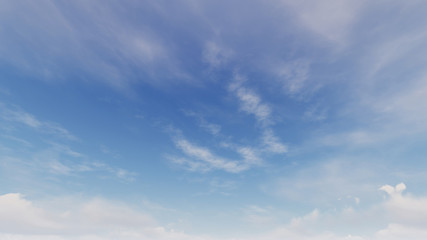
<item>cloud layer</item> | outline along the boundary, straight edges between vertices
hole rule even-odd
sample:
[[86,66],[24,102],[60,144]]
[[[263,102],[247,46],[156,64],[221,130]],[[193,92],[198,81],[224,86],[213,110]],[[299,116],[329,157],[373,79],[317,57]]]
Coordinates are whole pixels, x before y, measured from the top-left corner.
[[[56,200],[48,205],[36,204],[17,193],[8,193],[0,196],[0,208],[1,236],[11,240],[30,239],[79,239],[154,239],[158,240],[167,239],[217,239],[212,236],[198,236],[159,226],[153,218],[142,212],[118,202],[113,202],[98,198],[84,201],[64,198]],[[346,218],[351,217],[355,218],[360,212],[345,210],[333,214],[320,211],[316,209],[304,216],[294,218],[287,224],[257,236],[248,237],[244,239],[281,239],[285,238],[300,239],[335,239],[372,240],[401,239],[420,240],[427,236],[427,232],[424,228],[427,219],[426,198],[404,195],[405,186],[402,182],[394,187],[387,185],[379,188],[388,194],[387,199],[379,204],[377,208],[372,208],[373,213],[380,208],[381,214],[393,215],[385,229],[378,229],[371,235],[344,235],[333,231],[334,225]],[[252,205],[249,212],[258,213],[266,213],[267,210]],[[377,217],[365,220],[375,225],[382,219]],[[353,231],[357,230],[357,226],[354,227]],[[244,238],[228,238],[232,239],[242,239]],[[48,206],[58,206],[53,208]]]

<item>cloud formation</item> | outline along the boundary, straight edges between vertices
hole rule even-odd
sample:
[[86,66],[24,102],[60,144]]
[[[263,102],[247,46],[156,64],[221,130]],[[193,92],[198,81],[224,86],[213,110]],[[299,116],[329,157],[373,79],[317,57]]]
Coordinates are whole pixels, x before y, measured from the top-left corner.
[[10,193],[0,196],[0,237],[13,240],[36,239],[80,240],[87,239],[153,239],[157,240],[170,239],[203,239],[198,237],[193,237],[181,232],[177,232],[171,229],[167,230],[163,227],[158,225],[153,218],[135,209],[130,208],[120,203],[110,202],[103,199],[93,199],[83,202],[79,202],[72,199],[64,199],[58,200],[52,205],[59,205],[60,209],[53,209],[45,206],[43,207],[36,206],[30,201],[26,199],[21,195],[16,193]]
[[196,171],[207,171],[215,169],[225,170],[225,171],[233,173],[237,173],[246,170],[254,165],[259,165],[261,161],[250,148],[240,148],[236,150],[242,156],[243,160],[232,160],[225,158],[217,156],[211,152],[208,148],[201,147],[193,144],[181,137],[175,139],[175,145],[190,159],[175,157],[171,157],[173,162],[183,165],[188,167],[189,170]]
[[358,15],[365,1],[343,0],[345,1],[333,0],[309,1],[299,1],[297,2],[289,0],[284,0],[280,1],[290,7],[294,11],[302,25],[306,27],[309,30],[332,42],[342,44],[346,43],[348,35],[352,26],[358,19]]
[[235,76],[232,83],[230,84],[229,89],[239,100],[240,106],[241,111],[254,115],[257,121],[264,125],[268,125],[272,123],[270,117],[272,111],[270,107],[266,104],[262,102],[260,97],[256,93],[242,85],[245,80],[242,76],[236,75]]
[[[83,201],[74,199],[61,198],[48,204],[35,203],[16,193],[0,195],[0,236],[12,240],[43,239],[73,240],[92,239],[115,239],[119,238],[124,240],[145,239],[163,240],[168,239],[210,240],[219,239],[214,236],[205,236],[191,234],[161,226],[150,216],[140,211],[118,202],[113,202],[98,198]],[[425,209],[425,198],[406,196],[402,194],[405,184],[399,184],[394,187],[387,185],[380,188],[385,191],[391,196],[379,205],[384,206],[385,214],[397,214],[395,219],[388,219],[384,229],[377,224],[378,216],[374,207],[372,211],[376,214],[365,220],[379,227],[372,234],[366,235],[351,234],[352,231],[357,231],[357,225],[347,234],[338,233],[334,229],[334,224],[341,224],[345,215],[356,217],[359,212],[344,210],[333,214],[316,209],[305,215],[293,218],[287,223],[267,232],[243,238],[227,237],[220,239],[247,239],[254,240],[269,239],[273,240],[287,238],[298,240],[310,239],[321,240],[331,239],[336,240],[383,240],[390,239],[395,240],[399,239],[420,240],[427,236],[427,232],[424,227],[427,216]],[[259,216],[256,221],[259,225],[262,216],[265,221],[273,221],[268,219],[272,209],[268,209],[253,205],[244,209],[253,218],[245,219],[255,221],[255,217]],[[51,208],[56,205],[60,208]]]
[[9,106],[5,104],[0,102],[0,117],[4,120],[9,122],[22,124],[26,126],[42,132],[61,137],[70,140],[78,140],[78,138],[76,137],[66,129],[59,124],[54,122],[42,121],[38,119],[34,116],[27,112],[23,111],[18,108],[13,106]]

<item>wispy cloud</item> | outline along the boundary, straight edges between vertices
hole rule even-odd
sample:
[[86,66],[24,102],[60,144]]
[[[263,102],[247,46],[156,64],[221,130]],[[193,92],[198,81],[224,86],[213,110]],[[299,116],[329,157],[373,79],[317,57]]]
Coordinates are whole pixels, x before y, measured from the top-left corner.
[[[244,86],[245,79],[241,76],[236,74],[232,82],[227,89],[236,96],[239,101],[241,111],[254,116],[258,123],[260,123],[263,134],[261,138],[261,146],[257,147],[245,146],[231,142],[228,140],[222,141],[219,146],[233,151],[242,157],[240,160],[232,160],[226,157],[221,157],[215,154],[207,147],[201,147],[188,141],[188,140],[181,136],[181,131],[174,130],[175,134],[174,140],[175,146],[184,153],[187,157],[167,156],[171,161],[177,164],[186,166],[188,170],[195,171],[209,171],[214,169],[218,169],[236,173],[244,171],[254,166],[259,166],[263,164],[262,157],[259,156],[265,153],[277,153],[281,154],[287,152],[287,146],[281,142],[279,138],[274,133],[270,126],[272,125],[271,116],[271,108],[261,100],[260,96],[250,89]],[[208,123],[203,116],[192,111],[185,111],[185,115],[195,117],[199,122],[199,126],[209,132],[214,136],[219,137],[220,125]]]
[[27,112],[23,111],[16,107],[12,106],[7,106],[6,104],[0,103],[0,117],[5,120],[14,123],[18,123],[42,132],[57,136],[63,138],[70,140],[78,140],[78,138],[76,137],[67,130],[57,123],[45,121],[41,121],[34,116]]
[[[135,8],[140,8],[140,4],[134,3],[127,7],[113,3],[101,4],[97,1],[89,2],[76,1],[71,3],[45,2],[34,4],[30,2],[10,2],[2,4],[2,8],[9,10],[1,12],[3,16],[0,23],[5,27],[0,30],[1,34],[8,37],[0,39],[0,45],[1,59],[20,71],[47,82],[68,80],[68,63],[72,62],[81,72],[92,77],[86,78],[106,84],[119,91],[131,91],[129,86],[144,79],[147,84],[159,86],[173,76],[174,80],[180,79],[184,82],[188,81],[189,77],[175,59],[173,52],[173,43],[162,37],[141,21],[136,24],[130,21],[125,17]],[[150,8],[151,12],[162,11],[154,4],[146,2],[143,7]],[[135,77],[142,74],[151,77],[145,78]],[[85,24],[77,20],[72,16],[78,16]],[[32,51],[26,51],[24,46],[30,46]],[[124,12],[118,11],[120,7]]]
[[265,151],[273,153],[285,153],[288,151],[288,147],[280,141],[278,137],[276,137],[271,129],[265,129],[262,138],[263,144],[265,148],[264,149]]
[[427,118],[427,111],[426,111],[423,103],[427,100],[427,73],[423,73],[423,75],[414,79],[408,79],[408,83],[403,86],[396,86],[391,89],[389,93],[381,96],[372,96],[371,100],[375,100],[375,103],[371,106],[374,111],[374,113],[384,118],[388,122],[394,124],[399,124],[410,125],[411,127],[406,130],[413,128],[417,130],[426,130],[427,128],[426,122]]
[[216,68],[220,67],[228,62],[233,53],[232,50],[229,49],[221,46],[217,43],[213,41],[208,41],[205,45],[203,52],[203,61],[207,62],[210,66],[212,68]]
[[276,221],[277,221],[275,214],[272,212],[275,210],[270,207],[263,207],[256,205],[248,205],[250,206],[246,206],[242,209],[243,215],[243,221],[244,221],[252,227],[257,229],[274,226]]
[[[17,166],[22,170],[27,170],[31,169],[33,173],[52,174],[58,176],[78,176],[81,174],[91,172],[111,175],[115,178],[127,181],[134,181],[136,173],[120,168],[111,166],[102,162],[93,160],[85,154],[74,150],[67,144],[61,143],[65,140],[72,140],[72,143],[79,143],[78,138],[67,130],[57,123],[40,120],[33,115],[22,110],[18,107],[11,105],[0,103],[0,118],[9,123],[15,128],[27,127],[35,131],[36,135],[45,135],[59,137],[36,143],[15,136],[3,135],[4,138],[17,142],[23,145],[30,149],[24,150],[20,148],[10,149],[4,153],[0,162],[4,163],[9,162],[10,167]],[[46,144],[49,146],[40,147]]]
[[229,90],[236,95],[240,103],[240,109],[246,113],[254,115],[257,121],[264,125],[268,125],[272,123],[270,117],[272,110],[267,104],[263,103],[259,95],[258,95],[253,91],[243,86],[243,82],[245,81],[244,77],[236,74],[232,82],[229,86]]
[[215,136],[219,135],[221,130],[221,126],[217,124],[212,123],[207,121],[203,115],[192,111],[184,111],[185,115],[193,117],[197,120],[200,127],[205,130],[211,134]]
[[0,196],[0,238],[14,240],[39,240],[43,239],[62,240],[101,239],[107,240],[118,239],[130,240],[137,239],[168,240],[166,239],[210,240],[217,239],[209,236],[189,234],[177,229],[172,228],[158,223],[155,218],[148,214],[121,202],[110,201],[103,198],[97,198],[85,199],[73,197],[64,197],[54,199],[48,202],[27,200],[28,198],[18,193],[8,193]]
[[188,160],[180,158],[173,158],[174,162],[181,164],[185,164],[189,166],[191,170],[202,170],[206,171],[214,169],[219,169],[234,173],[240,172],[244,170],[248,169],[251,163],[246,161],[237,161],[231,160],[217,156],[210,151],[209,149],[195,145],[189,142],[183,138],[176,138],[175,141],[175,145],[187,155],[192,160]]
[[294,96],[301,92],[307,84],[307,80],[309,79],[310,66],[309,61],[305,60],[298,60],[294,61],[282,63],[273,68],[273,73],[277,75],[279,80],[283,85],[283,87],[286,93],[292,96]]
[[27,113],[18,111],[12,111],[8,109],[5,111],[3,111],[3,119],[7,119],[6,120],[18,122],[34,128],[38,128],[43,124],[40,122],[31,115]]
[[308,107],[306,111],[305,111],[303,115],[303,119],[309,121],[322,121],[326,119],[328,115],[328,113],[327,108],[323,107],[319,104],[318,103]]
[[398,35],[388,39],[388,38],[371,45],[369,54],[363,57],[364,63],[362,64],[364,73],[366,74],[365,80],[368,80],[372,84],[380,80],[381,73],[387,72],[386,70],[392,66],[401,65],[400,63],[403,59],[409,63],[412,62],[414,57],[417,58],[420,53],[422,54],[426,52],[425,42],[427,38],[427,34],[423,31],[418,31],[414,32],[404,33],[400,32],[394,34]]
[[234,195],[234,191],[238,188],[239,184],[239,183],[233,180],[227,180],[220,177],[216,177],[207,181],[209,188],[200,192],[198,192],[193,196],[204,196],[218,194],[225,196],[229,196]]
[[[286,176],[279,177],[276,181],[265,185],[263,189],[286,200],[302,202],[313,204],[317,207],[332,204],[336,206],[349,205],[356,205],[354,198],[371,194],[377,192],[376,187],[372,183],[378,181],[376,171],[385,171],[384,168],[380,167],[373,163],[371,164],[366,161],[348,158],[341,158],[337,157],[337,159],[315,159],[319,162],[317,162],[305,167],[297,167]],[[383,178],[391,178],[384,173]]]
[[[387,185],[380,188],[389,194],[390,198],[378,203],[375,207],[372,207],[367,210],[362,210],[354,208],[343,208],[338,211],[334,205],[335,210],[331,212],[327,210],[316,209],[305,215],[292,218],[290,222],[279,227],[272,231],[250,238],[251,240],[260,239],[282,239],[287,238],[298,239],[309,239],[322,240],[326,239],[341,240],[382,240],[391,239],[396,240],[404,238],[414,240],[420,240],[427,236],[427,232],[424,227],[427,215],[425,204],[426,199],[423,197],[417,197],[402,194],[406,187],[402,182],[394,187]],[[365,227],[370,229],[367,231],[361,230]]]
[[[70,201],[58,202],[64,209],[62,210],[36,206],[30,201],[26,199],[21,195],[16,193],[11,193],[0,196],[1,228],[2,235],[10,234],[12,239],[23,238],[19,234],[25,233],[21,230],[24,228],[29,240],[34,235],[57,235],[55,239],[70,239],[66,236],[71,233],[76,234],[80,237],[88,237],[94,234],[102,234],[101,232],[107,229],[115,226],[119,228],[126,226],[127,229],[131,229],[137,226],[145,228],[151,228],[154,232],[155,224],[151,217],[142,213],[132,211],[128,207],[112,203],[102,199],[95,199],[85,202],[76,202],[75,200],[73,205],[66,205]],[[114,237],[114,231],[109,231],[105,237]],[[119,235],[126,236],[126,230]]]
[[353,125],[343,129],[337,128],[326,132],[320,131],[312,138],[318,145],[335,146],[345,146],[356,147],[379,146],[388,143],[399,141],[403,139],[413,139],[427,131],[427,112],[423,104],[427,99],[427,93],[426,74],[414,79],[408,78],[404,85],[395,85],[391,84],[380,94],[376,94],[367,89],[357,95],[359,101],[348,106],[346,109],[342,110],[342,114],[347,115],[357,121]]
[[210,123],[205,121],[201,121],[200,126],[201,124],[201,127],[205,129],[210,133],[213,135],[217,135],[219,134],[221,130],[221,126],[217,124]]
[[245,164],[252,165],[260,165],[262,164],[262,160],[258,155],[256,151],[252,148],[248,147],[238,147],[237,150],[238,153],[242,156],[245,163]]
[[[403,183],[395,186],[386,185],[380,188],[388,193],[388,197],[377,203],[377,207],[373,207],[364,212],[354,208],[314,209],[304,214],[295,216],[271,230],[252,235],[244,234],[238,237],[228,236],[202,236],[186,234],[178,229],[172,229],[159,225],[153,217],[147,214],[120,202],[113,202],[100,198],[85,200],[73,198],[60,198],[49,202],[33,201],[18,193],[11,193],[0,195],[0,237],[6,237],[13,240],[48,239],[74,240],[79,239],[137,239],[144,238],[157,240],[174,239],[207,240],[222,239],[244,239],[255,240],[266,239],[277,240],[287,238],[298,240],[310,239],[319,240],[398,240],[402,239],[421,240],[426,237],[425,223],[427,216],[425,197],[416,197],[409,194],[402,194],[406,187]],[[253,205],[247,205],[243,210],[245,223],[251,223],[258,227],[264,223],[273,224],[276,220],[273,213],[275,209]],[[361,224],[354,224],[359,217],[366,224],[370,225],[371,230],[360,233]],[[347,228],[336,228],[347,224]],[[154,208],[159,208],[158,204],[154,204]],[[148,206],[153,207],[151,201]]]
[[32,147],[33,145],[33,144],[26,140],[21,138],[9,135],[1,135],[1,137],[14,141],[21,144],[22,145],[26,147]]
[[348,40],[348,35],[352,26],[358,20],[358,16],[362,7],[363,7],[364,1],[345,0],[344,1],[336,0],[306,1],[297,1],[285,0],[281,2],[292,8],[303,26],[317,34],[332,42],[345,45]]
[[[12,165],[18,165],[22,169],[31,168],[34,173],[39,173],[45,175],[53,174],[53,176],[66,177],[79,177],[89,173],[93,176],[106,177],[106,176],[130,182],[134,181],[137,174],[134,172],[110,165],[103,162],[92,159],[90,157],[76,151],[65,145],[51,142],[47,148],[33,152],[26,156],[27,160],[25,161],[20,157],[10,158],[14,160]],[[12,154],[19,154],[17,153],[9,153]]]
[[193,143],[183,137],[181,131],[176,129],[172,128],[173,137],[172,138],[176,147],[184,153],[185,157],[182,157],[171,155],[166,156],[174,163],[185,166],[189,171],[199,171],[204,172],[214,170],[223,170],[229,172],[236,173],[244,171],[256,166],[261,166],[263,162],[262,158],[259,156],[260,152],[255,148],[248,146],[244,146],[228,141],[228,140],[217,145],[221,148],[229,150],[241,157],[234,160],[232,157],[225,157],[215,154],[210,148],[203,146],[203,147]]
[[272,111],[270,106],[262,101],[261,97],[252,90],[244,86],[245,78],[237,74],[236,73],[232,82],[229,86],[229,90],[238,98],[240,105],[240,109],[245,112],[254,116],[257,121],[261,123],[261,127],[263,132],[262,138],[263,150],[268,152],[275,153],[283,153],[287,152],[287,147],[285,144],[281,143],[280,139],[276,136],[271,127],[274,123],[272,119]]
[[104,163],[100,162],[94,162],[92,163],[87,165],[83,165],[83,167],[84,167],[88,166],[91,171],[105,171],[111,174],[115,177],[121,180],[123,180],[127,182],[131,182],[135,181],[135,180],[138,175],[138,173],[121,168],[117,167],[114,167]]

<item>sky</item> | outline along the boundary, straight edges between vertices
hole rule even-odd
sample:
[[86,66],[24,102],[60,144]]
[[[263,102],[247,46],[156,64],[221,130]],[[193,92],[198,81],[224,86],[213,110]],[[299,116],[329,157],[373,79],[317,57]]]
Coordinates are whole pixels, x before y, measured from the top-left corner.
[[427,2],[420,0],[333,0],[207,1],[183,0],[171,1],[157,0],[135,1],[89,0],[61,1],[0,0],[0,239],[13,240],[275,240],[419,240],[427,238],[427,67]]

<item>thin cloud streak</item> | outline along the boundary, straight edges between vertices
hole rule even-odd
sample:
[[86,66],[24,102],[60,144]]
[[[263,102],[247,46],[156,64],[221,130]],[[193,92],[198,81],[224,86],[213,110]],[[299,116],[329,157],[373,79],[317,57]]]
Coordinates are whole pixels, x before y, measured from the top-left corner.
[[0,103],[0,117],[5,120],[14,123],[18,123],[42,132],[70,140],[76,141],[79,139],[71,133],[66,129],[59,124],[54,122],[42,121],[38,119],[34,116],[27,112],[23,111],[16,107],[8,106],[6,104]]
[[227,172],[236,173],[246,170],[252,165],[259,162],[256,160],[254,154],[247,149],[244,149],[240,151],[244,159],[240,161],[231,160],[217,156],[210,151],[210,150],[206,148],[200,147],[189,142],[183,138],[175,139],[175,145],[186,155],[191,158],[190,160],[181,158],[173,158],[173,161],[176,163],[188,165],[190,168],[190,170],[198,170],[207,171],[215,169],[219,169],[227,171]]
[[257,121],[264,125],[268,125],[272,123],[270,118],[272,110],[268,105],[262,102],[260,97],[255,93],[251,90],[243,86],[245,79],[239,75],[235,75],[233,82],[229,85],[229,89],[238,99],[240,103],[240,110],[249,114],[253,114]]
[[263,151],[282,154],[288,152],[286,144],[281,143],[280,139],[276,136],[271,127],[274,123],[272,119],[272,111],[270,106],[263,102],[260,96],[250,89],[242,85],[246,80],[245,78],[237,74],[236,73],[232,82],[229,86],[229,90],[238,98],[240,105],[240,109],[245,112],[254,116],[257,121],[261,124],[262,132],[262,139]]

